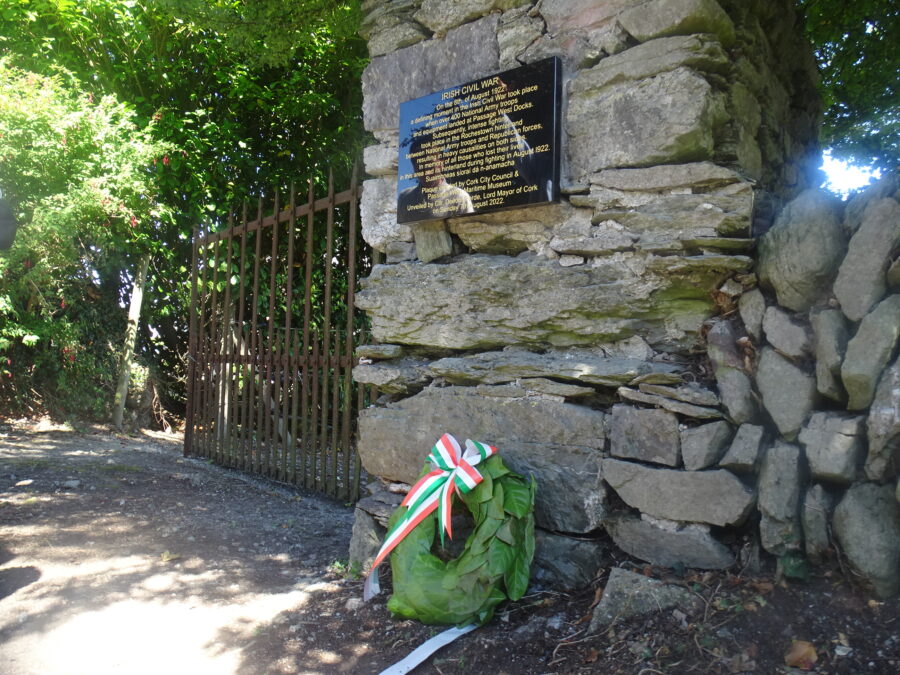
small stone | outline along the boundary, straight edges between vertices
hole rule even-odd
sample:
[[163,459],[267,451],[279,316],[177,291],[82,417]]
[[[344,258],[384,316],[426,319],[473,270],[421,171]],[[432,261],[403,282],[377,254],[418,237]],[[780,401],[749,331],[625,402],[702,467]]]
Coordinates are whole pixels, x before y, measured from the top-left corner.
[[723,526],[743,523],[755,504],[755,494],[744,485],[735,475],[725,470],[703,471],[692,472],[650,467],[636,463],[610,458],[602,461],[602,473],[605,480],[628,505],[644,513],[658,518]]
[[577,398],[592,395],[596,393],[595,388],[563,383],[545,378],[524,378],[517,381],[517,384],[528,392],[535,392],[567,398]]
[[669,567],[680,565],[691,568],[708,569],[724,569],[733,564],[734,558],[727,548],[712,536],[708,526],[670,522],[665,523],[648,517],[639,518],[624,515],[610,518],[603,524],[617,546],[630,555],[653,564]]
[[550,588],[566,592],[584,588],[593,581],[601,569],[610,565],[612,548],[608,542],[600,539],[579,539],[535,528],[535,552],[533,566],[533,578],[535,582]]
[[757,382],[764,406],[783,436],[790,440],[796,436],[816,402],[817,394],[815,379],[771,348],[764,348],[757,369]]
[[743,294],[739,302],[739,312],[746,328],[751,337],[758,343],[762,335],[762,323],[766,308],[765,298],[759,289],[754,289]]
[[882,199],[869,204],[864,213],[861,225],[850,240],[847,253],[841,266],[834,284],[834,292],[845,315],[853,321],[861,320],[884,295],[887,289],[886,272],[891,263],[893,254],[900,242],[900,205],[894,199]]
[[354,355],[358,358],[366,358],[374,360],[384,360],[400,358],[405,351],[401,345],[383,344],[379,345],[360,345],[355,348]]
[[592,633],[615,622],[646,614],[653,613],[677,607],[691,615],[699,608],[698,598],[686,588],[668,584],[616,567],[610,572],[601,601],[594,610],[588,633]]
[[881,375],[867,419],[868,439],[868,454],[865,465],[865,474],[871,480],[880,481],[895,475],[900,469],[900,357]]
[[760,450],[765,431],[764,427],[750,424],[743,424],[739,428],[727,452],[718,465],[723,468],[738,472],[748,472],[755,473],[759,464]]
[[680,445],[678,423],[674,415],[666,411],[658,410],[641,409],[626,405],[614,405],[612,410],[610,436],[611,440],[611,452],[613,456],[637,459],[677,467],[680,463]]
[[737,347],[737,336],[730,322],[726,321],[716,321],[707,334],[707,349],[714,371],[719,391],[719,396],[732,421],[737,424],[741,424],[754,421],[757,415],[757,407],[750,378],[743,369],[744,363]]
[[345,610],[351,612],[355,612],[359,610],[362,606],[363,602],[362,598],[356,597],[352,597],[347,600],[345,604]]
[[560,255],[558,260],[560,265],[564,267],[570,267],[584,264],[585,260],[584,257],[575,255],[565,255]]
[[869,407],[873,399],[877,382],[888,363],[900,333],[900,294],[895,294],[882,301],[863,319],[854,337],[849,341],[841,372],[844,386],[848,394],[848,410],[859,410]]
[[681,450],[685,468],[690,471],[694,471],[707,468],[715,464],[720,459],[732,436],[732,429],[730,424],[724,421],[720,421],[681,430]]
[[826,309],[811,313],[810,318],[814,336],[814,354],[816,362],[816,380],[819,393],[834,401],[843,402],[846,396],[841,379],[841,366],[850,335],[847,321],[842,312],[834,309]]
[[673,399],[700,406],[709,406],[713,407],[718,406],[720,402],[718,397],[715,393],[696,384],[692,383],[687,383],[679,387],[674,387],[645,383],[639,386],[640,391],[649,394],[661,396],[666,398]]
[[81,480],[67,480],[62,483],[62,487],[69,489],[75,489],[79,488],[81,484]]
[[777,441],[774,447],[770,448],[763,459],[758,485],[759,497],[759,509],[761,513],[760,532],[762,547],[774,555],[781,556],[790,551],[799,550],[802,543],[802,533],[799,508],[800,486],[800,468],[801,450],[797,446]]
[[798,322],[786,312],[775,306],[771,306],[766,310],[763,321],[763,331],[769,344],[782,353],[791,357],[801,357],[810,351],[811,345],[810,335],[806,327]]
[[817,412],[812,415],[805,428],[800,432],[799,439],[805,450],[811,473],[814,478],[845,484],[850,484],[857,478],[864,455],[864,416],[849,417],[835,413]]
[[427,263],[449,255],[453,252],[453,245],[452,238],[445,225],[442,221],[432,221],[416,223],[412,226],[414,240],[416,248],[416,255],[421,262]]
[[802,522],[806,555],[813,562],[820,562],[830,547],[829,525],[836,498],[821,485],[815,484],[807,490],[804,498],[802,514]]
[[893,486],[862,483],[850,488],[836,508],[834,514],[834,532],[849,563],[870,582],[879,597],[886,598],[900,592],[900,505],[895,498]]
[[616,392],[624,399],[658,406],[666,410],[687,416],[700,419],[720,418],[724,415],[717,409],[690,404],[660,396],[645,393],[624,387],[620,387]]
[[388,264],[395,264],[401,262],[409,261],[417,259],[416,245],[412,242],[400,241],[389,241],[384,245],[385,261]]
[[380,392],[388,394],[404,394],[413,393],[421,389],[430,381],[431,377],[427,369],[427,362],[409,358],[403,358],[395,360],[378,362],[370,364],[360,364],[353,368],[352,375],[355,382],[376,387]]

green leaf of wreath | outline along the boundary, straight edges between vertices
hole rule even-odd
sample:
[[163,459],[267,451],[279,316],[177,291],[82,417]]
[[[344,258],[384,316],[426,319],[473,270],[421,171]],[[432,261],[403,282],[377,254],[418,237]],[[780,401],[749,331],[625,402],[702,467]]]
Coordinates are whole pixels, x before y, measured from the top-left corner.
[[524,518],[530,511],[532,507],[532,498],[529,487],[523,483],[515,482],[511,482],[506,485],[503,505],[506,512],[518,518]]
[[[436,532],[436,512],[427,517],[398,544],[391,556],[394,591],[387,608],[396,616],[417,619],[425,623],[462,625],[473,622],[484,623],[490,620],[497,605],[507,599],[520,599],[528,587],[530,567],[534,552],[533,504],[535,487],[534,479],[528,482],[505,467],[501,458],[495,455],[479,466],[484,479],[475,489],[462,497],[475,519],[475,529],[466,541],[463,552],[457,559],[445,562],[431,552]],[[391,518],[390,527],[402,516],[406,509],[400,506]]]

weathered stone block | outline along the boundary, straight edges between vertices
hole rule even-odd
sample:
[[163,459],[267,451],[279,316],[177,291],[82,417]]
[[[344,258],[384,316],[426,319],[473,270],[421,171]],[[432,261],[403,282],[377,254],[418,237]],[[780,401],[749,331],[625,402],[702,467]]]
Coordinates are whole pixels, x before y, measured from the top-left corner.
[[633,556],[656,565],[670,567],[681,565],[691,568],[708,569],[724,569],[734,563],[734,557],[727,548],[710,534],[708,526],[693,524],[688,525],[667,521],[663,523],[659,521],[651,522],[645,519],[632,516],[614,516],[605,521],[605,528],[619,548]]
[[882,301],[862,320],[854,337],[849,341],[841,370],[843,384],[848,394],[848,410],[860,410],[868,407],[873,399],[876,385],[882,373],[885,369],[894,351],[900,331],[900,294],[895,294]]
[[793,357],[801,357],[811,350],[811,337],[805,325],[780,308],[773,306],[766,310],[763,321],[763,331],[769,344],[783,354]]
[[671,413],[663,410],[641,409],[626,405],[613,405],[610,428],[611,452],[613,456],[635,459],[677,467],[680,463],[680,444],[677,418]]
[[654,405],[672,412],[699,419],[707,419],[724,417],[722,413],[717,409],[695,405],[661,396],[622,387],[616,390],[620,397],[627,400]]
[[872,203],[866,209],[859,228],[850,240],[846,256],[839,270],[834,286],[834,292],[845,315],[854,322],[862,319],[876,303],[880,301],[886,292],[886,273],[894,252],[900,243],[900,205],[893,199],[883,199]]
[[881,481],[897,474],[900,469],[900,359],[898,359],[881,375],[867,420],[868,436],[868,454],[865,465],[865,473],[870,480]]
[[367,3],[363,9],[365,13],[359,34],[367,40],[370,56],[373,57],[389,53],[428,38],[428,33],[411,17],[421,4],[421,0],[395,0],[388,3]]
[[695,383],[688,382],[678,387],[669,386],[658,384],[639,384],[639,390],[644,393],[661,396],[667,398],[685,402],[693,405],[713,407],[718,406],[720,402],[718,396],[713,392]]
[[801,486],[801,449],[794,445],[778,442],[764,456],[760,473],[758,486],[759,496],[759,509],[761,513],[760,530],[761,542],[764,549],[777,556],[800,549],[802,545],[802,534],[799,505]]
[[804,544],[807,557],[814,562],[820,562],[830,547],[829,525],[835,502],[834,496],[821,485],[817,484],[810,487],[805,493],[801,517],[804,536]]
[[758,343],[761,339],[762,335],[762,324],[766,309],[766,304],[765,299],[762,293],[759,289],[753,289],[743,294],[740,299],[739,304],[739,312],[749,335]]
[[639,80],[670,71],[682,66],[704,71],[720,72],[728,67],[728,59],[718,40],[708,35],[688,35],[653,40],[626,50],[619,54],[601,60],[596,66],[579,72],[570,85],[570,94],[575,94],[592,89],[598,89],[618,83]]
[[588,196],[581,198],[586,203],[590,203],[597,209],[592,221],[601,225],[615,224],[620,232],[633,240],[632,246],[644,250],[675,251],[701,247],[732,249],[743,252],[751,249],[752,241],[746,238],[749,233],[753,205],[753,191],[750,183],[735,183],[713,191],[696,194],[658,194],[615,191],[593,185]]
[[458,236],[467,247],[477,252],[513,255],[529,249],[536,250],[551,240],[555,232],[561,230],[573,231],[590,229],[591,210],[574,208],[565,202],[526,208],[448,219],[449,230]]
[[668,374],[677,372],[678,367],[671,363],[653,362],[632,358],[608,357],[594,351],[585,349],[549,350],[543,354],[516,348],[508,348],[502,351],[486,352],[463,357],[449,357],[433,362],[430,367],[431,373],[454,384],[502,384],[524,378],[542,377],[582,382],[594,385],[614,387],[630,382],[639,377],[653,373]]
[[707,468],[716,464],[722,456],[732,437],[732,430],[731,425],[724,421],[720,421],[681,430],[681,451],[685,469],[694,471]]
[[818,190],[807,190],[785,207],[773,226],[760,240],[759,251],[758,273],[762,283],[775,290],[779,304],[795,311],[806,311],[830,292],[832,282],[843,259],[846,248],[846,237],[838,219],[838,207],[834,200]]
[[834,515],[834,531],[845,555],[853,567],[872,584],[876,593],[884,599],[900,592],[900,505],[894,497],[894,486],[863,483],[850,488],[836,508]]
[[831,400],[842,402],[846,396],[841,380],[841,366],[850,335],[846,318],[840,310],[827,309],[811,313],[810,318],[814,336],[814,354],[816,362],[816,379],[818,392]]
[[441,34],[468,22],[486,15],[495,10],[504,10],[528,3],[529,0],[455,0],[451,3],[444,0],[423,0],[420,10],[414,15],[415,19],[436,33]]
[[653,468],[622,460],[607,458],[602,464],[603,477],[627,504],[653,517],[723,526],[742,523],[755,505],[755,495],[736,476],[724,470],[688,472],[669,469]]
[[612,560],[610,543],[602,540],[576,539],[535,528],[535,552],[532,570],[532,577],[535,582],[543,586],[566,592],[580,590],[590,585],[601,569],[610,565]]
[[732,421],[737,424],[754,421],[757,415],[757,407],[750,378],[744,370],[744,361],[736,346],[737,336],[731,323],[727,321],[716,321],[707,333],[707,351],[714,370],[721,401],[727,410]]
[[594,610],[588,632],[592,633],[615,622],[646,614],[654,613],[675,607],[691,613],[699,609],[698,597],[684,587],[670,584],[616,567],[611,570],[601,601]]
[[499,69],[499,53],[496,36],[499,17],[492,15],[449,31],[444,38],[421,42],[386,55],[373,58],[363,73],[362,84],[364,98],[363,111],[364,122],[366,130],[396,129],[398,125],[398,111],[400,102],[419,97],[458,84],[492,74]]
[[363,152],[364,164],[366,172],[370,175],[378,177],[387,176],[396,176],[398,164],[398,142],[395,137],[392,141],[366,147]]
[[361,233],[365,241],[376,250],[384,252],[391,242],[410,242],[414,239],[412,230],[407,224],[398,224],[396,219],[397,179],[393,177],[367,180],[363,182],[360,209]]
[[358,573],[364,573],[374,561],[381,546],[383,538],[387,529],[378,524],[373,516],[360,508],[356,508],[349,550],[349,562],[350,568]]
[[557,381],[538,377],[540,378],[524,378],[517,380],[517,384],[527,391],[529,394],[534,393],[565,398],[578,398],[595,394],[596,390],[592,387],[588,387],[571,384],[562,383]]
[[730,18],[715,0],[651,0],[631,7],[618,15],[618,19],[628,33],[641,42],[660,36],[699,33],[711,33],[717,35],[724,44],[728,45],[733,42],[735,34],[734,26]]
[[711,291],[731,272],[746,269],[747,258],[724,256],[602,258],[602,264],[562,268],[557,263],[530,258],[476,255],[456,258],[452,265],[420,265],[408,263],[376,266],[357,295],[357,306],[369,314],[374,338],[384,342],[464,349],[486,349],[510,344],[572,346],[615,341],[639,334],[655,347],[673,352],[693,344],[702,322],[713,310]]
[[371,474],[411,483],[417,478],[430,449],[442,433],[451,433],[461,441],[471,438],[497,446],[505,461],[512,469],[524,475],[534,474],[539,484],[535,514],[538,525],[547,529],[565,532],[588,532],[601,524],[605,513],[605,495],[600,472],[601,451],[604,445],[606,415],[582,406],[527,398],[486,397],[467,387],[427,388],[417,395],[381,408],[369,408],[360,412],[358,450],[364,467]]
[[357,358],[378,360],[393,359],[400,358],[404,353],[403,349],[400,345],[382,344],[376,345],[360,345],[355,348],[354,354]]
[[[645,199],[658,198],[668,193],[674,194],[683,193],[688,189],[695,193],[707,193],[726,186],[742,182],[741,176],[732,170],[709,162],[698,162],[686,164],[660,165],[641,168],[625,168],[605,169],[590,177],[590,183],[611,190],[649,195],[634,204],[646,203]],[[654,197],[649,193],[657,193]]]
[[799,439],[804,448],[811,473],[814,478],[846,484],[852,483],[857,477],[864,457],[864,436],[865,432],[864,417],[860,416],[850,417],[836,413],[817,412],[812,415],[806,427],[800,432]]
[[432,379],[427,367],[428,363],[417,359],[406,358],[369,364],[360,364],[353,368],[352,375],[355,382],[376,387],[380,392],[390,394],[406,394],[412,391],[419,391]]
[[704,160],[711,158],[714,143],[713,132],[716,121],[715,99],[711,87],[703,78],[686,68],[679,68],[635,83],[625,83],[597,89],[586,89],[570,96],[566,123],[571,177],[572,181],[580,181],[590,174],[606,167],[622,167]]
[[750,424],[742,424],[738,429],[728,451],[719,463],[720,467],[737,472],[744,472],[755,473],[759,466],[761,444],[765,433],[764,427]]
[[418,260],[424,263],[430,262],[449,255],[454,251],[451,237],[442,221],[414,223],[412,227]]
[[764,406],[783,436],[789,440],[795,438],[810,412],[814,408],[817,398],[816,382],[814,377],[807,373],[771,348],[763,348],[757,368],[756,380]]

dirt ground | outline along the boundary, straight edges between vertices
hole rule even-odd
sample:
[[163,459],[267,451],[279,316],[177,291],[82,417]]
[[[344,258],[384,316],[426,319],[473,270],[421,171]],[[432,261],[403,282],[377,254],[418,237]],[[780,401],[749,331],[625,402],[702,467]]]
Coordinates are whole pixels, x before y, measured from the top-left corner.
[[[146,432],[130,436],[114,435],[99,427],[73,428],[45,422],[0,423],[0,675],[219,674],[378,673],[442,629],[391,618],[385,607],[387,593],[361,607],[362,581],[349,577],[345,563],[352,524],[352,506],[181,457],[181,437]],[[807,655],[805,667],[819,673],[900,673],[900,600],[872,601],[838,563],[804,583],[776,582],[770,574],[752,578],[716,573],[681,575],[623,560],[632,569],[685,585],[699,595],[701,608],[693,617],[670,611],[618,624],[598,634],[586,634],[592,607],[602,594],[605,575],[580,594],[566,595],[538,590],[501,610],[489,625],[463,637],[428,660],[415,673],[524,673],[789,673],[784,656],[793,647]]]

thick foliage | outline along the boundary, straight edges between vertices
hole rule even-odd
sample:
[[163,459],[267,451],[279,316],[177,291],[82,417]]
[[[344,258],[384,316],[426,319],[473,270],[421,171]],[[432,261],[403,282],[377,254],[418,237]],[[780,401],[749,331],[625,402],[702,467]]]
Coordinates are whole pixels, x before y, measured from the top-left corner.
[[[362,146],[359,75],[364,64],[364,45],[354,32],[358,3],[313,1],[295,2],[219,0],[0,0],[0,47],[16,65],[43,74],[65,67],[85,97],[111,95],[134,109],[137,128],[148,127],[154,140],[177,150],[158,155],[149,170],[158,200],[173,216],[159,222],[148,245],[152,255],[139,351],[157,366],[156,372],[175,384],[176,399],[186,351],[191,231],[198,223],[210,219],[214,228],[224,225],[224,214],[246,197],[271,196],[274,186],[286,191],[291,180],[313,177],[322,187],[330,165],[336,167],[339,186],[349,178],[349,160]],[[118,280],[120,296],[128,292],[129,276],[121,269],[109,277]],[[151,218],[150,212],[141,212],[138,220]]]
[[823,144],[831,148],[833,155],[859,165],[879,167],[888,171],[900,169],[900,55],[900,5],[893,0],[798,0],[798,5],[805,18],[806,33],[814,47],[821,77],[820,86],[825,105]]
[[133,257],[149,246],[161,224],[171,221],[171,211],[156,199],[158,189],[151,165],[171,151],[171,145],[153,139],[152,125],[140,129],[131,110],[111,96],[86,96],[65,72],[51,78],[20,70],[0,59],[0,182],[21,226],[14,246],[0,260],[0,353],[3,359],[0,399],[8,405],[27,403],[35,389],[63,409],[78,409],[95,415],[103,412],[114,375],[115,346],[121,335],[120,289]]

